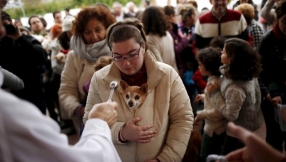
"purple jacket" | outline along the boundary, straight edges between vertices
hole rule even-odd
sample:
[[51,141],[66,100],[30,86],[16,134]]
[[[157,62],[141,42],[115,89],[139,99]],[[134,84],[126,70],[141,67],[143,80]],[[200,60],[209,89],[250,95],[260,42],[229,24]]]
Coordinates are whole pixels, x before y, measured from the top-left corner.
[[182,38],[178,35],[178,31],[179,29],[177,25],[177,24],[172,23],[173,27],[171,31],[170,29],[169,32],[171,35],[174,41],[174,48],[176,59],[177,65],[179,70],[183,70],[183,72],[186,68],[182,59],[181,54],[183,50],[187,47],[189,43],[188,39],[184,38]]

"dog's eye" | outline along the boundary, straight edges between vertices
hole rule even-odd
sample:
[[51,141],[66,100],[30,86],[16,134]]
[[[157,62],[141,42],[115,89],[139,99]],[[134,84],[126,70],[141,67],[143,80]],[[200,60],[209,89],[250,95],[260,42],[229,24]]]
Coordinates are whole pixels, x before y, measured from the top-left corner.
[[127,94],[126,93],[126,98],[129,99],[129,95]]
[[137,95],[135,96],[135,100],[137,100],[141,98],[139,97],[141,96]]

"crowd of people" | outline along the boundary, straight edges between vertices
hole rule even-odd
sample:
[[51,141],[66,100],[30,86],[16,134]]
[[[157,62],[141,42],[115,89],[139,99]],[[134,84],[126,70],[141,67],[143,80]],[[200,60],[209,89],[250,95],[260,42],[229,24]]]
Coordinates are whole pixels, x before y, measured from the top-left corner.
[[[0,148],[0,161],[94,161],[155,162],[205,161],[212,160],[267,162],[285,162],[286,136],[274,114],[284,115],[276,109],[282,104],[286,104],[286,75],[283,71],[286,67],[286,0],[264,0],[260,9],[250,0],[238,0],[231,10],[227,8],[229,0],[210,0],[212,9],[204,8],[199,12],[196,0],[177,0],[177,6],[169,6],[161,7],[151,4],[149,0],[144,0],[145,10],[136,11],[134,2],[128,2],[128,12],[123,11],[122,4],[114,2],[111,8],[102,3],[82,8],[77,15],[70,15],[67,8],[64,19],[59,11],[52,12],[55,23],[50,29],[46,29],[46,22],[42,17],[35,15],[30,16],[28,21],[29,27],[21,26],[21,22],[12,20],[9,14],[2,10],[8,1],[0,0],[1,13],[0,26],[0,121],[0,134],[3,138]],[[69,146],[67,137],[59,132],[66,128],[70,128],[69,134],[76,133],[80,140],[73,146]],[[119,84],[111,95],[110,83],[115,81]],[[121,81],[131,87],[127,92]],[[137,104],[133,109],[133,103],[125,103],[130,100]]]

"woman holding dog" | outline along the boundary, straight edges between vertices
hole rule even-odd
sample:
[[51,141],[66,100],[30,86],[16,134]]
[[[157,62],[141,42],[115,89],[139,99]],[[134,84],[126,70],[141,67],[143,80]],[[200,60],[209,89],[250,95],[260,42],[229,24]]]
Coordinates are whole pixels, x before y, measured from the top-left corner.
[[[119,154],[122,161],[127,162],[133,161],[146,162],[172,161],[177,162],[182,161],[192,129],[193,121],[193,114],[189,98],[183,83],[178,74],[171,66],[157,61],[153,54],[148,50],[148,46],[146,42],[146,37],[142,25],[138,20],[126,19],[109,27],[107,34],[107,43],[112,53],[113,63],[94,73],[91,83],[88,95],[84,118],[85,123],[89,113],[94,104],[104,102],[108,100],[110,90],[109,85],[113,80],[119,83],[122,79],[130,86],[140,86],[147,82],[148,85],[147,94],[137,96],[137,99],[141,97],[146,97],[141,106],[135,109],[129,108],[125,102],[126,95],[123,95],[123,89],[119,84],[111,99],[119,104],[117,111],[118,115],[117,121],[111,128],[113,142]],[[135,90],[129,93],[139,93]]]
[[[84,114],[85,104],[86,103],[80,102],[87,96],[83,89],[83,85],[90,80],[94,72],[94,66],[96,62],[99,57],[104,56],[110,55],[110,50],[106,43],[105,37],[107,29],[111,24],[115,23],[115,18],[106,6],[98,4],[93,6],[82,9],[78,14],[76,18],[73,22],[72,30],[73,36],[70,41],[70,46],[72,50],[69,52],[63,71],[61,75],[61,83],[59,91],[59,96],[61,108],[67,111],[69,118],[73,118],[78,126]],[[76,127],[77,131],[79,132],[78,127]]]

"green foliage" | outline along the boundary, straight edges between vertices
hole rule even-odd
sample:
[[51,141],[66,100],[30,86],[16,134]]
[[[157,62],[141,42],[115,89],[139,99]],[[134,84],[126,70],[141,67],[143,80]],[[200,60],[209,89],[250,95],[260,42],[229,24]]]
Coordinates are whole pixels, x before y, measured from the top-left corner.
[[[30,4],[23,2],[24,4],[24,8],[26,16],[28,17],[32,15],[43,15],[47,13],[50,13],[57,10],[60,11],[64,10],[66,8],[79,8],[92,5],[98,3],[98,2],[103,3],[111,7],[113,2],[115,1],[120,2],[124,7],[127,2],[132,1],[130,0],[53,0],[52,2],[46,3],[38,3]],[[4,10],[13,18],[18,18],[23,17],[23,14],[21,9],[19,8],[17,9],[12,9]],[[141,0],[132,0],[136,5],[140,5],[141,4]]]

